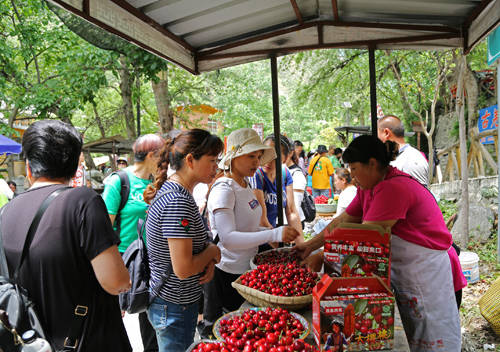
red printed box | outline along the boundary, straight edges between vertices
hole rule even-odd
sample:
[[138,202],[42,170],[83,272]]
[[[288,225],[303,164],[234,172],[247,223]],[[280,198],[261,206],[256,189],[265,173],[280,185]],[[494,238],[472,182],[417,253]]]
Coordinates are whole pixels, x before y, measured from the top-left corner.
[[321,351],[359,351],[392,349],[394,345],[394,310],[395,300],[393,294],[383,280],[377,277],[333,278],[325,274],[313,290],[313,330],[315,341]]
[[354,224],[341,224],[331,230],[332,225],[327,226],[324,230],[325,241],[324,248],[324,269],[326,273],[333,277],[362,277],[376,275],[382,278],[390,286],[390,279],[391,261],[390,252],[390,234],[384,231],[382,227],[372,225]]

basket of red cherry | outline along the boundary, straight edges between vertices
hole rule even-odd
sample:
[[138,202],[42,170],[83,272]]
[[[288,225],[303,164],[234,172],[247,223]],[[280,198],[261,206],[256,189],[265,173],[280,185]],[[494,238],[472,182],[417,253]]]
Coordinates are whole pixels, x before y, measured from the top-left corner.
[[[213,328],[214,336],[219,340],[230,342],[232,338],[251,340],[254,339],[266,338],[270,342],[279,342],[283,337],[287,337],[305,339],[308,335],[310,331],[309,325],[306,319],[301,315],[282,308],[268,308],[252,308],[231,312],[226,314],[217,320]],[[274,334],[277,339],[275,341],[272,335],[268,334]]]
[[268,306],[285,308],[293,310],[303,308],[312,304],[312,290],[318,279],[318,274],[312,271],[304,265],[298,265],[297,263],[279,264],[280,265],[266,264],[258,265],[256,269],[248,271],[231,284],[240,294],[244,298],[249,302],[255,306],[268,307]]

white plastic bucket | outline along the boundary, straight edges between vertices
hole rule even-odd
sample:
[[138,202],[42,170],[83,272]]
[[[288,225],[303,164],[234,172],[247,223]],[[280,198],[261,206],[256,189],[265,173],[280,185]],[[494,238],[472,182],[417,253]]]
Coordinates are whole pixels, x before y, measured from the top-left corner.
[[478,266],[479,259],[478,255],[474,252],[470,252],[462,251],[459,256],[459,258],[463,273],[468,283],[475,283],[479,281],[479,264]]

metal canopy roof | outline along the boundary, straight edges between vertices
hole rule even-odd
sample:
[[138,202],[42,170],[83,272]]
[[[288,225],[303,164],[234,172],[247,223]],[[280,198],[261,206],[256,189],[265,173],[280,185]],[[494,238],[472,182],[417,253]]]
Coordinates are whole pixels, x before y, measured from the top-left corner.
[[281,55],[312,49],[337,48],[415,49],[419,50],[457,48],[462,48],[467,52],[500,23],[500,0],[126,0],[49,0],[97,25],[130,41],[157,55],[175,63],[193,73],[213,70],[238,64],[268,58],[270,54]]

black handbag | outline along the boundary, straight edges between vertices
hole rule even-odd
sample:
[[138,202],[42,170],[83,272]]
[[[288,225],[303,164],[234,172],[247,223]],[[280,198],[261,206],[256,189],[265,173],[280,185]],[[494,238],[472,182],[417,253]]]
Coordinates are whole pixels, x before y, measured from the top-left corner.
[[305,218],[305,222],[310,222],[314,220],[316,216],[316,209],[312,195],[311,195],[306,191],[304,191],[304,195],[303,199],[301,203],[301,207],[303,211]]
[[[33,303],[29,298],[29,293],[22,287],[18,283],[20,270],[22,266],[29,254],[29,249],[40,221],[45,211],[53,200],[61,193],[72,188],[66,187],[56,189],[43,201],[34,218],[30,226],[24,244],[20,260],[12,278],[10,277],[0,229],[0,311],[2,318],[0,321],[0,350],[7,352],[18,352],[22,350],[21,335],[28,330],[33,330],[41,338],[46,339],[41,322],[38,317]],[[68,336],[65,341],[63,351],[76,351],[79,344],[83,329],[87,316],[88,306],[84,305],[76,305],[74,312],[75,318],[69,329]],[[4,208],[0,214],[0,226],[1,224],[1,218]]]

